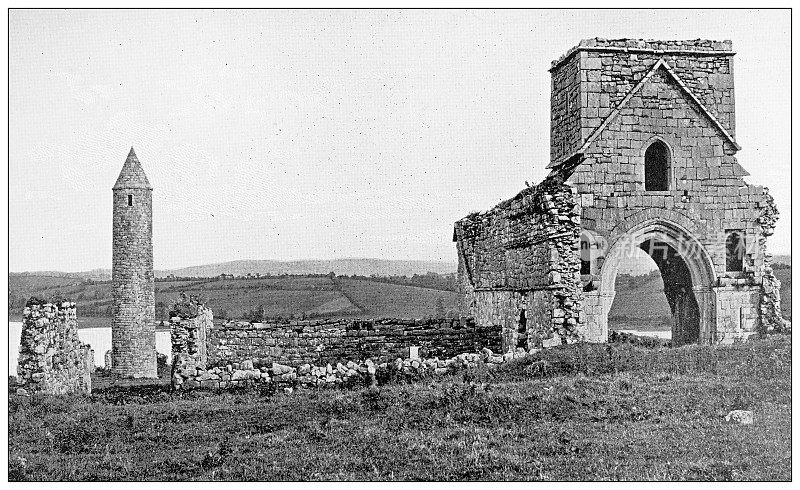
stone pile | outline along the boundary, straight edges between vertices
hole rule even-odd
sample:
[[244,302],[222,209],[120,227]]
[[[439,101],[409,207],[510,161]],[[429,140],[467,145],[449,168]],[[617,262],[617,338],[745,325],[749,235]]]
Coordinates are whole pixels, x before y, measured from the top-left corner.
[[20,386],[18,393],[40,392],[50,394],[91,393],[91,373],[94,369],[93,351],[89,345],[81,343],[78,337],[76,308],[74,303],[66,301],[53,303],[31,298],[24,309],[17,372]]
[[430,376],[439,376],[465,369],[474,369],[484,365],[491,370],[504,363],[536,352],[535,350],[528,352],[518,349],[499,356],[487,347],[476,353],[463,353],[448,359],[430,358],[398,358],[391,362],[376,363],[371,360],[339,362],[335,366],[329,363],[323,366],[314,365],[306,363],[296,367],[273,362],[263,366],[248,360],[205,369],[184,364],[173,371],[172,387],[177,390],[208,389],[226,389],[271,384],[282,387],[291,388],[298,386],[309,388],[330,388],[363,385],[376,385],[378,379],[390,379],[399,375],[414,378]]

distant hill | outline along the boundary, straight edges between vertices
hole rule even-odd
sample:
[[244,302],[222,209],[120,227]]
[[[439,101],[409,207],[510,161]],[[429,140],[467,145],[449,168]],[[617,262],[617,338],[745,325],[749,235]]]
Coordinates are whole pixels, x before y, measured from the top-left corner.
[[[179,277],[216,277],[222,274],[232,274],[237,276],[249,274],[276,275],[286,274],[290,275],[325,274],[332,272],[338,275],[359,276],[412,276],[416,274],[423,275],[430,271],[439,274],[449,274],[457,272],[456,262],[409,260],[394,260],[351,258],[349,259],[281,261],[271,260],[242,260],[155,271],[155,277],[162,278],[172,275]],[[111,269],[94,269],[90,271],[78,272],[38,271],[34,272],[14,272],[9,275],[24,276],[44,276],[102,281],[111,279]],[[646,275],[658,268],[645,252],[635,249],[635,255],[620,264],[618,273],[634,276]],[[791,266],[791,255],[775,254],[772,263]]]
[[383,276],[409,276],[431,272],[442,274],[455,273],[458,265],[454,262],[423,261],[417,260],[394,260],[351,258],[349,259],[282,261],[268,260],[243,260],[189,267],[177,269],[156,271],[156,277],[165,277],[171,274],[180,277],[216,277],[223,273],[236,275],[257,274],[281,275],[326,274],[333,271],[336,275]]
[[[177,269],[159,270],[154,271],[156,277],[162,278],[171,275],[178,277],[216,277],[222,274],[244,275],[248,274],[283,275],[327,274],[333,272],[338,275],[377,276],[412,276],[416,274],[423,275],[429,272],[440,274],[448,274],[457,272],[457,264],[453,262],[413,260],[394,260],[355,258],[345,259],[281,261],[273,260],[242,260],[186,267]],[[40,276],[76,278],[101,281],[111,279],[111,269],[95,269],[90,271],[69,273],[65,272],[42,271],[12,273],[9,275],[26,276]]]

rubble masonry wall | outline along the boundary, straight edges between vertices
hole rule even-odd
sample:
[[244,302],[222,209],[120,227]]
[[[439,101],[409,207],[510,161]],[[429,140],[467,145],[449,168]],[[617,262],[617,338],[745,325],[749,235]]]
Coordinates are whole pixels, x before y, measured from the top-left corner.
[[537,186],[527,188],[513,198],[484,213],[474,213],[456,223],[454,236],[459,256],[459,285],[464,296],[466,309],[479,325],[501,325],[503,329],[503,350],[521,348],[526,350],[579,339],[582,335],[580,264],[577,248],[580,232],[580,218],[572,189],[555,179],[548,179]]
[[83,344],[79,341],[75,303],[65,301],[55,304],[30,300],[24,309],[18,363],[18,379],[23,389],[29,392],[40,392],[50,394],[91,393],[91,373],[94,369],[93,351],[89,345]]
[[407,357],[411,347],[419,347],[418,356],[447,358],[466,352],[475,352],[484,347],[500,351],[500,326],[479,326],[471,319],[379,319],[375,320],[333,319],[264,323],[229,322],[221,326],[215,326],[208,334],[208,366],[222,365],[243,360],[259,360],[264,363],[277,362],[293,366],[298,366],[307,363],[316,365],[370,359],[375,362],[385,362]]

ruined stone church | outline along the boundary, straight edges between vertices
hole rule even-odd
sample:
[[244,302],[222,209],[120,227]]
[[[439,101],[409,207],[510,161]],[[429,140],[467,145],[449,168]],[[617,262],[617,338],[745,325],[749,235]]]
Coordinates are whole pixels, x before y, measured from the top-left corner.
[[620,265],[633,257],[637,248],[647,252],[659,268],[673,319],[673,344],[731,342],[781,325],[779,285],[772,272],[765,239],[772,234],[778,213],[768,189],[745,182],[746,172],[737,160],[732,42],[728,41],[659,41],[586,39],[552,63],[550,172],[540,184],[523,189],[518,195],[485,212],[472,214],[456,222],[454,233],[459,262],[459,282],[467,310],[479,325],[502,324],[504,348],[531,348],[583,340],[602,342],[608,338],[608,314],[615,296],[615,281]]

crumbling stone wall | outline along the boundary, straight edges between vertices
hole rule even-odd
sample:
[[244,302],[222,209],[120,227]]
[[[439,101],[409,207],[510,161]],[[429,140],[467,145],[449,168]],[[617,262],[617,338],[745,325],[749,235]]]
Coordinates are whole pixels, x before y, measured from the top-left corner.
[[581,84],[581,57],[573,57],[563,61],[559,70],[552,72],[551,89],[551,132],[550,143],[551,161],[560,161],[572,154],[579,148],[582,141],[581,122],[581,93],[576,88]]
[[94,369],[93,352],[89,345],[81,343],[78,337],[78,327],[75,303],[64,301],[55,304],[31,298],[24,308],[18,365],[18,380],[23,391],[30,392],[40,392],[50,394],[83,393],[91,393],[91,374]]
[[209,366],[217,366],[244,360],[254,360],[261,363],[276,362],[298,367],[304,363],[321,364],[371,359],[377,363],[409,356],[409,348],[416,347],[420,356],[446,358],[465,352],[473,352],[484,347],[500,350],[500,326],[479,326],[471,319],[380,319],[376,320],[325,319],[317,320],[264,323],[228,322],[209,331],[208,344]]
[[186,373],[193,373],[198,369],[204,370],[208,362],[208,333],[213,327],[213,313],[211,309],[207,308],[195,298],[182,294],[179,302],[175,304],[170,312],[170,323],[172,351],[172,377],[182,376]]
[[758,238],[758,246],[763,257],[761,272],[762,280],[759,310],[762,328],[765,332],[772,331],[781,331],[784,327],[784,321],[782,317],[780,300],[780,290],[781,284],[774,274],[771,264],[772,255],[766,252],[766,239],[773,234],[779,214],[773,198],[765,191],[766,199],[758,221],[761,227],[761,232]]
[[501,325],[503,329],[503,346],[505,350],[521,347],[527,349],[577,340],[581,334],[581,301],[580,260],[575,248],[580,235],[580,218],[573,190],[556,178],[551,178],[534,187],[526,188],[514,198],[504,202],[487,212],[469,215],[455,224],[454,240],[457,244],[459,263],[459,283],[465,298],[465,306],[479,325]]
[[416,320],[386,319],[374,320],[332,319],[265,323],[231,322],[213,326],[213,313],[196,298],[181,295],[181,300],[172,307],[170,314],[172,349],[172,386],[179,389],[206,388],[224,388],[270,381],[270,372],[277,380],[292,381],[290,374],[300,369],[300,375],[317,375],[320,367],[347,364],[349,368],[341,373],[347,378],[354,362],[362,363],[362,367],[404,358],[425,356],[447,358],[463,353],[500,348],[500,327],[477,326],[472,319],[420,319]]
[[504,363],[529,354],[521,350],[498,355],[486,347],[477,352],[463,353],[448,359],[411,357],[398,358],[390,362],[375,363],[371,360],[339,362],[335,364],[319,365],[307,363],[295,367],[275,362],[249,359],[209,368],[184,369],[172,377],[172,387],[177,390],[208,389],[213,390],[261,386],[282,388],[290,393],[295,387],[316,388],[333,388],[364,385],[374,385],[394,379],[418,379],[431,376],[441,376],[484,366],[491,371]]

